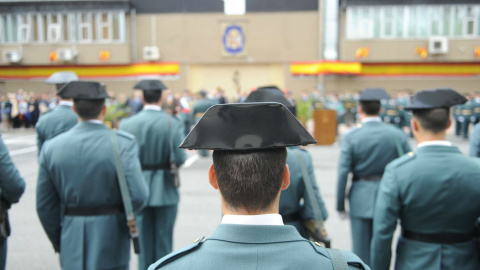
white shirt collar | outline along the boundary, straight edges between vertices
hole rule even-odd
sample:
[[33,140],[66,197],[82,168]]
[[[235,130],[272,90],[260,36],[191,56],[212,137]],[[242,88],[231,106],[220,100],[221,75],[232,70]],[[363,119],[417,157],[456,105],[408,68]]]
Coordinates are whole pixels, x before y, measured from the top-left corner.
[[157,105],[146,105],[142,108],[145,110],[150,110],[161,111],[161,107]]
[[380,117],[376,116],[374,117],[367,117],[361,120],[361,123],[374,122],[382,122],[382,119]]
[[97,124],[104,124],[102,121],[98,120],[94,119],[96,120],[89,120],[85,121],[85,122]]
[[434,141],[429,141],[423,142],[418,144],[417,147],[418,148],[426,146],[434,145],[445,146],[450,146],[454,145],[449,141],[443,140],[436,140]]
[[58,105],[66,105],[71,107],[73,106],[73,102],[69,101],[61,100]]
[[227,224],[250,225],[284,225],[281,215],[277,214],[266,214],[262,215],[227,215],[223,216],[221,224]]

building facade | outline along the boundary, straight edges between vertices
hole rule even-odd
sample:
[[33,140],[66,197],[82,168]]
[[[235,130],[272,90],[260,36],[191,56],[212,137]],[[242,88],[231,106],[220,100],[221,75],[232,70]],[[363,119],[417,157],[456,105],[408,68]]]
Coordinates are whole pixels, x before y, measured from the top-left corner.
[[298,96],[302,90],[320,89],[341,92],[358,90],[370,86],[383,87],[390,91],[409,89],[415,90],[432,87],[449,86],[464,92],[474,90],[479,81],[480,67],[480,5],[475,1],[445,1],[305,0],[291,1],[283,0],[245,1],[245,10],[238,15],[228,15],[228,1],[208,0],[157,1],[153,0],[41,1],[7,1],[0,2],[0,91],[9,92],[22,88],[34,91],[45,91],[51,88],[42,82],[53,72],[63,70],[74,70],[82,79],[103,81],[109,90],[128,93],[136,81],[143,78],[160,78],[175,91],[224,88],[228,97],[261,85],[274,84],[291,90]]

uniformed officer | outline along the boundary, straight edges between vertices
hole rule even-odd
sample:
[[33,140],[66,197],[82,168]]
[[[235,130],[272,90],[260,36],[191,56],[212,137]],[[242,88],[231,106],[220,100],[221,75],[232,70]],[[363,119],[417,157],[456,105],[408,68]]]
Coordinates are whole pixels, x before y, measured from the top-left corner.
[[25,181],[20,175],[14,163],[13,163],[8,150],[4,143],[3,139],[0,136],[0,214],[1,218],[0,225],[0,269],[5,269],[7,252],[7,238],[10,234],[10,227],[8,219],[8,210],[12,204],[18,202],[25,189]]
[[468,139],[469,135],[469,127],[472,120],[475,121],[473,100],[469,100],[468,99],[466,103],[462,105],[461,112],[461,117],[463,117],[462,128],[463,139]]
[[[319,207],[324,221],[328,216],[328,212],[326,208],[316,181],[311,155],[304,149],[302,149],[298,146],[291,146],[287,148],[287,162],[290,172],[290,186],[286,189],[282,191],[280,198],[280,205],[279,212],[282,217],[284,223],[296,227],[299,232],[304,238],[309,238],[302,224],[303,220],[315,219],[312,204],[313,200]],[[249,94],[244,102],[277,102],[282,104],[288,108],[289,103],[283,95],[282,91],[278,88],[274,87],[267,88],[261,87]],[[305,185],[300,162],[298,155],[302,158],[302,161],[307,168],[309,179],[314,190],[315,198],[311,199],[308,195]]]
[[[40,155],[41,149],[45,141],[54,137],[72,128],[77,122],[78,117],[72,109],[73,103],[72,99],[66,98],[58,93],[61,100],[55,108],[41,115],[35,127],[37,135],[37,139],[38,155]],[[63,85],[71,81],[77,81],[78,77],[74,72],[68,71],[62,72],[54,72],[46,81],[47,84],[55,84],[58,92]]]
[[396,254],[395,269],[462,269],[469,270],[480,269],[480,258],[475,246],[474,236],[475,222],[480,215],[480,205],[478,201],[480,194],[480,160],[464,156],[459,149],[446,140],[446,130],[451,125],[449,107],[466,102],[465,98],[451,89],[421,90],[415,95],[408,109],[413,110],[412,126],[415,138],[419,144],[415,154],[410,153],[394,161],[387,166],[380,185],[374,216],[374,228],[372,244],[372,269],[390,269],[392,236],[399,220],[402,227],[402,234],[399,239]]
[[373,212],[378,186],[386,165],[403,154],[411,150],[406,136],[400,129],[384,124],[378,116],[380,109],[380,99],[388,99],[388,95],[383,89],[367,88],[361,92],[360,99],[359,113],[362,123],[344,135],[341,145],[341,150],[338,168],[337,197],[337,209],[342,217],[346,217],[345,200],[347,179],[349,173],[353,173],[351,189],[349,193],[350,215],[353,243],[353,250],[365,263],[369,265]]
[[[200,239],[193,244],[168,255],[155,263],[148,269],[317,269],[332,269],[332,260],[329,251],[301,237],[293,226],[283,225],[282,219],[278,212],[280,192],[288,187],[290,182],[289,169],[286,163],[287,153],[285,147],[315,143],[315,141],[286,107],[278,103],[243,103],[218,105],[209,109],[180,146],[189,149],[214,149],[213,162],[208,173],[210,185],[219,191],[224,215],[222,221],[212,236],[206,239]],[[345,267],[352,269],[369,269],[356,255],[340,251],[336,254],[346,259]]]
[[[198,93],[198,98],[195,102],[192,110],[191,111],[192,123],[197,123],[206,111],[213,105],[215,105],[215,102],[207,98],[207,92],[204,90],[200,90]],[[199,150],[199,155],[203,157],[207,157],[208,155],[208,151],[203,149]]]
[[173,233],[174,224],[176,219],[179,200],[179,194],[178,189],[175,185],[170,165],[171,161],[180,167],[185,161],[186,157],[185,150],[177,148],[184,137],[182,124],[180,120],[164,111],[160,106],[162,102],[162,90],[166,89],[165,85],[159,80],[142,80],[136,84],[134,88],[143,90],[144,106],[142,111],[122,121],[120,129],[134,135],[139,145],[139,157],[145,179],[150,191],[150,195],[147,205],[137,216],[140,235],[141,251],[139,255],[139,269],[145,269],[159,258],[164,256],[172,251]]
[[480,157],[480,124],[476,124],[473,130],[471,139],[470,140],[470,144],[469,155],[472,156],[476,157]]
[[112,132],[117,138],[121,161],[134,212],[142,209],[148,199],[148,188],[143,177],[138,156],[138,146],[133,135],[122,131],[113,131],[103,124],[106,109],[103,103],[108,96],[101,83],[93,82],[74,81],[67,84],[59,91],[62,96],[74,99],[74,108],[79,117],[79,123],[69,130],[46,142],[40,155],[37,188],[37,211],[41,222],[56,252],[60,252],[60,261],[62,269],[128,269],[130,257],[130,239],[117,174],[111,138]]

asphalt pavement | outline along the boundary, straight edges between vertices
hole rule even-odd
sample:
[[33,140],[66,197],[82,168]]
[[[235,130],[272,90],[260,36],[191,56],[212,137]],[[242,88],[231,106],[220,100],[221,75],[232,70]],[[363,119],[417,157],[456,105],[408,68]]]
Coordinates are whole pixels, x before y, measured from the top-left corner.
[[[38,169],[35,131],[31,129],[6,130],[2,128],[1,134],[13,160],[27,184],[26,190],[19,203],[12,206],[9,212],[12,229],[12,234],[8,241],[7,269],[46,269],[53,270],[60,269],[58,254],[54,253],[53,248],[45,234],[37,216],[35,204],[37,175]],[[188,160],[185,166],[180,171],[181,180],[179,209],[174,234],[174,250],[191,243],[199,237],[211,235],[221,220],[221,210],[219,194],[208,184],[207,171],[212,162],[211,156],[204,158],[199,157],[195,151],[188,151]],[[337,169],[337,164],[340,150],[339,143],[327,146],[308,146],[308,151],[312,154],[315,170],[316,179],[329,212],[329,217],[326,223],[326,228],[332,239],[332,247],[351,251],[350,226],[349,220],[341,220],[335,210],[335,200]],[[454,136],[449,132],[448,138],[466,154],[468,150],[468,141]],[[131,269],[137,269],[137,258],[132,251],[131,260]],[[341,126],[340,131],[341,135],[349,128]],[[412,148],[415,149],[416,143],[411,139]]]

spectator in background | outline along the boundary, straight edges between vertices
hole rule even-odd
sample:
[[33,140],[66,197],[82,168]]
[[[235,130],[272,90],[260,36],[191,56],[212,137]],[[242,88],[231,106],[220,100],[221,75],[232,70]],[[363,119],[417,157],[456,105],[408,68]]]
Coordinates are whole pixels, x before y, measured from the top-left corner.
[[130,108],[130,115],[136,114],[137,113],[143,109],[143,102],[142,100],[143,96],[142,92],[137,90],[138,91],[134,91],[131,98],[129,99],[128,99],[127,103]]

